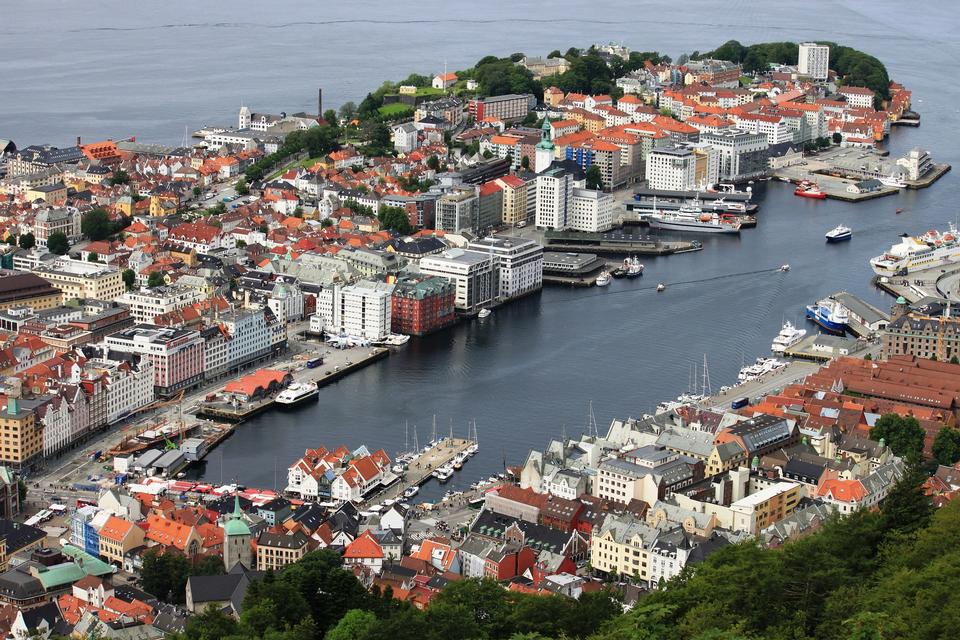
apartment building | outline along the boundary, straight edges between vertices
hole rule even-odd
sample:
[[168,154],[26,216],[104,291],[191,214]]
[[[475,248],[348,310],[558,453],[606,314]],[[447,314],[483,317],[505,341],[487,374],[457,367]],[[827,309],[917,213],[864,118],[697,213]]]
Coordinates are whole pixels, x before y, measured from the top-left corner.
[[309,538],[302,532],[298,530],[291,534],[282,534],[265,531],[261,532],[257,538],[256,547],[256,567],[258,571],[275,571],[300,560],[309,551]]
[[437,230],[453,233],[460,233],[464,231],[474,232],[478,229],[479,217],[479,197],[474,189],[457,189],[443,195],[437,199],[435,207],[435,225]]
[[797,70],[800,75],[807,76],[815,80],[821,81],[828,80],[830,47],[827,45],[823,45],[811,42],[799,43],[798,52],[798,63]]
[[556,166],[552,166],[541,173],[537,175],[536,210],[535,222],[538,229],[544,229],[563,230],[568,228],[569,203],[575,186],[581,186],[575,178],[574,174],[565,168]]
[[63,257],[48,265],[38,266],[34,272],[61,292],[64,300],[92,298],[102,300],[114,300],[121,296],[125,289],[121,272],[117,267],[98,263],[92,263]]
[[455,285],[455,295],[454,302],[457,310],[463,312],[474,312],[493,301],[497,293],[495,271],[493,262],[487,254],[459,249],[451,249],[438,254],[424,257],[420,263],[421,274],[445,277]]
[[0,461],[16,468],[22,468],[32,463],[43,452],[43,426],[36,421],[34,413],[21,407],[18,399],[9,397],[6,406],[0,415]]
[[732,131],[705,132],[700,134],[700,142],[707,144],[718,151],[718,169],[719,179],[725,181],[743,181],[764,175],[768,170],[768,151],[769,143],[765,134],[733,130]]
[[180,328],[164,327],[148,324],[138,324],[133,327],[106,337],[105,343],[107,347],[122,351],[144,355],[153,364],[154,378],[154,389],[157,396],[170,397],[181,391],[198,385],[203,380],[204,366],[204,347],[203,340],[199,332]]
[[689,149],[673,146],[652,149],[647,157],[645,175],[648,188],[655,189],[684,191],[695,189],[697,185],[697,158],[693,151]]
[[157,316],[181,309],[201,301],[206,298],[199,289],[173,285],[124,292],[116,301],[128,306],[135,323],[153,323]]
[[497,298],[502,301],[522,296],[542,288],[543,260],[543,247],[531,240],[495,237],[491,236],[468,243],[468,250],[487,255],[492,261],[495,274]]
[[571,194],[567,220],[571,230],[594,233],[608,231],[613,225],[614,198],[612,194],[597,190],[581,188],[574,188]]

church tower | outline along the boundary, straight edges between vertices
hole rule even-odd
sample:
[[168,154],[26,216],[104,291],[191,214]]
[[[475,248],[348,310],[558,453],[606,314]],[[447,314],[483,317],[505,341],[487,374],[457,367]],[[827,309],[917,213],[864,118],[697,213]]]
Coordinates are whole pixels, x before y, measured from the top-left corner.
[[239,112],[238,123],[238,129],[246,129],[250,127],[251,123],[251,113],[248,107],[242,105]]
[[534,169],[535,173],[541,173],[547,169],[551,165],[554,160],[554,154],[555,146],[551,140],[551,129],[549,119],[545,117],[543,124],[541,141],[536,145]]
[[224,562],[227,572],[240,561],[247,569],[252,568],[252,554],[250,545],[252,536],[248,524],[244,521],[239,502],[239,497],[235,495],[235,508],[229,519],[224,526],[224,549],[223,554]]

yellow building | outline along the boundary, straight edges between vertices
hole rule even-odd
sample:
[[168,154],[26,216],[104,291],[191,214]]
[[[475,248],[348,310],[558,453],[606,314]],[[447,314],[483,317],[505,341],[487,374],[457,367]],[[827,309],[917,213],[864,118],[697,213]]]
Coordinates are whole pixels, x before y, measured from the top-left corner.
[[175,214],[179,207],[179,197],[168,194],[150,195],[150,207],[149,212],[151,217],[160,217]]
[[135,209],[135,202],[131,195],[126,195],[120,197],[115,204],[116,209],[128,217],[134,215]]
[[111,516],[102,527],[99,533],[99,554],[106,561],[122,566],[124,557],[127,553],[135,548],[144,544],[145,538],[145,531],[131,522],[115,516]]
[[509,225],[513,225],[517,223],[528,219],[527,183],[522,179],[514,175],[507,175],[495,180],[496,184],[500,186],[502,191],[502,222]]
[[793,513],[802,495],[801,485],[793,482],[777,482],[771,485],[732,503],[729,508],[733,513],[733,526],[735,530],[745,531],[755,535],[767,527]]
[[299,561],[308,552],[308,537],[298,530],[292,534],[280,534],[263,531],[257,539],[256,557],[257,571],[278,570],[285,566]]
[[607,516],[591,540],[591,564],[594,569],[610,574],[634,577],[645,581],[649,579],[649,547],[656,539],[659,530],[635,519],[630,513],[620,516]]
[[34,202],[37,200],[42,200],[48,204],[60,206],[66,202],[67,194],[67,188],[62,182],[48,185],[35,186],[25,191],[25,198],[27,202]]
[[30,306],[35,311],[49,309],[60,305],[62,301],[60,290],[54,287],[44,279],[32,273],[23,273],[4,271],[0,271],[0,310],[16,307]]
[[43,425],[36,422],[34,413],[20,408],[18,398],[8,398],[6,407],[0,415],[0,461],[20,468],[41,454],[43,449]]
[[734,441],[718,445],[714,445],[710,453],[705,462],[705,476],[709,477],[735,469],[746,464],[746,452],[739,443]]
[[65,258],[61,258],[49,266],[38,267],[34,272],[39,276],[61,291],[64,300],[93,298],[103,300],[112,300],[122,295],[125,290],[121,272],[118,268],[100,263],[93,263]]

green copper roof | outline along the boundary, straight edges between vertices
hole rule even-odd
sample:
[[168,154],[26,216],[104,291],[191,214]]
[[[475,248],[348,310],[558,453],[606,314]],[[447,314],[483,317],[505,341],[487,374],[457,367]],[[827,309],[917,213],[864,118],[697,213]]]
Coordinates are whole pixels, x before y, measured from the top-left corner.
[[225,524],[224,529],[225,535],[231,536],[251,535],[249,527],[243,519],[238,496],[235,496],[235,507],[230,520]]
[[906,299],[902,296],[900,296],[896,299],[896,303],[899,304],[905,304],[907,303]]

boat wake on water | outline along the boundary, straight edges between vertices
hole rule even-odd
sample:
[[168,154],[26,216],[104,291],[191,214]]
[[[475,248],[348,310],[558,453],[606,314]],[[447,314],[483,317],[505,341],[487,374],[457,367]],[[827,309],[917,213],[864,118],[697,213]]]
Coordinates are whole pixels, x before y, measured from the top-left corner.
[[762,274],[777,274],[784,273],[789,270],[782,267],[776,267],[735,273],[723,274],[704,278],[662,283],[653,286],[633,287],[625,289],[610,291],[605,290],[601,292],[561,299],[544,301],[543,304],[554,304],[574,301],[597,296],[608,296],[624,294],[632,294],[649,291],[659,292],[664,291],[669,287],[688,285]]

